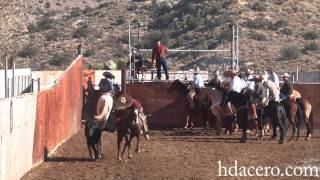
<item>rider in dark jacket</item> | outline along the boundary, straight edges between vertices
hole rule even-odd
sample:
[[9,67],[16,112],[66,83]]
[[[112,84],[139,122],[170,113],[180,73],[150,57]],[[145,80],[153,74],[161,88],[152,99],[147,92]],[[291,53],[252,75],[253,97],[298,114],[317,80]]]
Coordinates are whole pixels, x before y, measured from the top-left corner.
[[249,100],[249,105],[251,113],[252,120],[253,119],[257,119],[256,105],[262,101],[265,96],[265,89],[262,83],[263,78],[262,76],[258,76],[254,78],[255,84],[254,92],[253,93]]
[[293,92],[293,88],[292,84],[289,79],[289,76],[286,72],[285,75],[283,77],[284,83],[280,90],[280,99],[285,99],[289,97],[292,93]]

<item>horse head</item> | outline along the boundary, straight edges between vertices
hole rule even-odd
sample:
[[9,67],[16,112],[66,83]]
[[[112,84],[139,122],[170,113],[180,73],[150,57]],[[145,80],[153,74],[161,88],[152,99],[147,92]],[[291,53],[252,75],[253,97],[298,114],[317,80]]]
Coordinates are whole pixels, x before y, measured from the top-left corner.
[[180,92],[181,94],[186,95],[188,91],[188,86],[187,86],[179,80],[178,79],[176,80],[171,84],[167,90],[169,92],[175,91],[176,90]]

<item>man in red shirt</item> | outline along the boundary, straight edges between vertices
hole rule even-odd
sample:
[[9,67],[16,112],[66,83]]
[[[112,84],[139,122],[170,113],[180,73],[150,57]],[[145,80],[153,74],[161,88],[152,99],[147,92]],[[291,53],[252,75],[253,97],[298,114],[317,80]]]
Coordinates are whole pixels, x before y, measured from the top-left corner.
[[167,80],[169,79],[168,71],[168,67],[166,59],[167,52],[168,50],[166,46],[160,43],[162,42],[158,41],[157,42],[154,48],[153,47],[152,56],[152,64],[154,64],[154,60],[156,60],[157,75],[158,79],[161,79],[161,65],[163,69]]

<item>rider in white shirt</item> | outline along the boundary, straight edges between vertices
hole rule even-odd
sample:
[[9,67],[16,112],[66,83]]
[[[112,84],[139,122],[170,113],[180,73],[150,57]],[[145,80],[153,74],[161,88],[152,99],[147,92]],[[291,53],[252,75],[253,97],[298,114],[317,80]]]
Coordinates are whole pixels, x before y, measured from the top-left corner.
[[242,89],[244,89],[246,86],[245,82],[238,76],[237,76],[235,71],[233,71],[230,73],[230,77],[231,79],[229,83],[229,90],[234,91],[240,93],[241,93]]
[[199,73],[195,73],[194,78],[194,84],[195,88],[203,88],[204,86],[204,82],[202,77]]
[[254,91],[255,85],[255,81],[252,79],[254,79],[253,75],[252,75],[254,71],[250,69],[247,69],[245,73],[246,78],[245,76],[246,88],[247,86],[250,90]]
[[270,69],[269,71],[270,75],[268,79],[272,81],[276,86],[278,89],[279,87],[279,78],[277,74],[272,70]]

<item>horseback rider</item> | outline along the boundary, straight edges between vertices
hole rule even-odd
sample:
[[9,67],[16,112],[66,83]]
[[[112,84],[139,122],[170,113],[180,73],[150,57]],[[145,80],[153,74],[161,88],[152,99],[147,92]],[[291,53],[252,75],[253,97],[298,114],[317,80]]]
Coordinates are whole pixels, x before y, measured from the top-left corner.
[[[143,108],[141,104],[138,100],[132,98],[131,96],[127,95],[122,95],[116,99],[114,110],[118,110],[118,112],[115,119],[116,119],[116,123],[119,128],[120,119],[122,112],[124,112],[126,110],[132,110],[136,115],[136,119],[134,119],[135,123],[139,125],[139,127],[140,127],[144,128],[139,130],[141,131],[146,129],[145,124],[145,118],[143,117],[144,115]],[[141,134],[143,133],[141,132],[140,132]]]
[[224,76],[230,78],[229,85],[229,89],[230,91],[234,91],[236,92],[241,93],[242,89],[244,89],[246,86],[245,82],[238,76],[237,77],[237,72],[233,70],[229,71],[225,71],[224,73]]
[[99,88],[100,92],[107,93],[112,93],[110,94],[114,95],[114,91],[113,80],[115,77],[114,75],[107,71],[103,73],[103,76],[106,78],[101,79],[99,83]]
[[252,91],[254,91],[255,86],[255,82],[252,80],[254,79],[253,75],[254,71],[248,68],[245,73],[245,77],[244,78],[246,85],[246,87]]
[[277,86],[273,81],[269,80],[265,80],[264,82],[263,80],[263,84],[268,90],[269,88],[270,92],[268,96],[269,100],[270,101],[275,100],[273,101],[278,101],[279,103],[280,97],[279,98],[280,92]]
[[270,69],[268,70],[269,74],[269,78],[268,79],[272,81],[276,86],[278,89],[279,87],[279,79],[278,75],[273,71],[275,70]]
[[258,76],[257,76],[253,79],[255,82],[254,90],[252,94],[249,99],[249,108],[251,113],[251,117],[254,121],[255,120],[258,118],[256,108],[257,110],[257,105],[263,101],[265,94],[265,90],[262,83],[263,78],[264,77],[260,75]]
[[103,73],[104,78],[100,80],[99,85],[100,96],[97,103],[96,114],[98,114],[93,117],[101,123],[100,126],[100,130],[105,130],[107,126],[108,121],[113,105],[113,96],[114,94],[112,78],[113,80],[115,77],[114,75],[107,71]]
[[283,78],[284,83],[280,90],[280,98],[281,100],[286,99],[290,97],[293,91],[293,87],[291,81],[289,79],[290,75],[288,73],[284,73]]
[[204,82],[202,76],[199,74],[200,72],[199,66],[196,71],[194,73],[193,80],[194,78],[193,85],[195,89],[196,95],[199,95],[201,91],[202,88],[204,88]]

